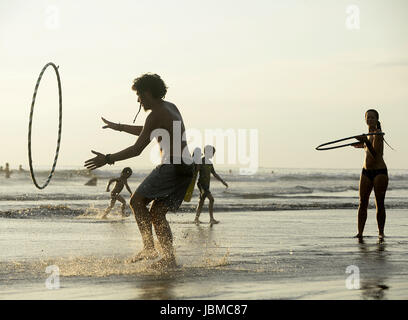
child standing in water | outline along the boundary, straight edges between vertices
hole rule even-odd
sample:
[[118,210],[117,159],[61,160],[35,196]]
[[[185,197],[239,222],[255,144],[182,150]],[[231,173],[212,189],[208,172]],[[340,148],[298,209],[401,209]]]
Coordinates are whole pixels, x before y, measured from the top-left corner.
[[124,185],[131,195],[133,193],[132,192],[127,182],[127,179],[132,175],[132,171],[131,168],[127,167],[122,170],[121,176],[117,178],[110,179],[107,186],[106,192],[109,192],[109,188],[112,183],[116,181],[116,183],[111,193],[111,201],[110,206],[106,209],[104,215],[100,218],[106,218],[106,217],[114,206],[116,201],[117,200],[122,203],[121,209],[122,213],[122,217],[126,217],[125,211],[126,207],[126,202],[124,198],[119,194],[122,190]]
[[200,191],[200,198],[196,213],[196,216],[194,221],[196,224],[200,224],[199,218],[205,199],[208,198],[209,200],[209,206],[210,224],[216,224],[220,221],[215,220],[213,216],[214,197],[212,195],[209,189],[210,185],[211,174],[213,174],[215,178],[224,184],[228,189],[228,184],[215,172],[213,164],[210,160],[213,156],[215,152],[215,147],[208,145],[204,149],[204,156],[201,160],[201,164],[196,167],[199,172],[199,176],[197,185]]

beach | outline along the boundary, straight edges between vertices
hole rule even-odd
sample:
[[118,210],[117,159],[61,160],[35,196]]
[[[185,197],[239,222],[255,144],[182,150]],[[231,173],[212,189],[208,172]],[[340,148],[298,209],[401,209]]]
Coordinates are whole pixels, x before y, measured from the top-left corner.
[[[0,103],[2,107],[0,173],[0,298],[14,313],[40,306],[40,317],[52,312],[40,300],[58,300],[58,311],[79,314],[79,308],[62,306],[64,300],[113,300],[118,309],[107,304],[88,309],[94,318],[97,311],[123,311],[122,304],[130,305],[134,314],[156,316],[153,306],[194,305],[251,302],[267,309],[252,307],[248,313],[258,311],[265,317],[281,316],[278,310],[269,306],[270,300],[285,300],[283,316],[291,317],[290,312],[308,315],[304,307],[294,308],[292,303],[312,305],[311,314],[356,316],[351,308],[339,306],[338,300],[351,300],[366,317],[368,308],[380,317],[379,309],[389,314],[396,310],[368,300],[408,300],[408,155],[406,126],[408,93],[408,0],[309,1],[299,0],[254,1],[4,1],[0,2]],[[149,228],[154,221],[161,243],[153,228],[154,253]],[[323,300],[331,300],[327,309],[317,306]],[[154,203],[144,211],[143,204],[154,199]],[[204,201],[199,223],[194,223]],[[363,230],[366,207],[369,217]],[[152,260],[131,261],[148,257]],[[376,203],[379,209],[377,226]]]
[[[65,179],[57,180],[48,192],[55,197],[50,200],[45,196],[36,198],[37,191],[33,191],[24,177],[20,182],[11,182],[7,192],[3,189],[1,206],[0,299],[187,299],[195,300],[324,299],[408,299],[407,243],[408,210],[402,206],[388,209],[384,243],[379,242],[374,208],[369,209],[364,241],[355,240],[357,213],[355,208],[348,208],[354,200],[348,200],[356,191],[340,190],[330,196],[338,200],[332,201],[313,190],[307,194],[291,192],[290,200],[274,200],[270,194],[253,204],[254,194],[261,194],[259,189],[248,190],[250,183],[246,182],[246,189],[231,189],[231,193],[248,193],[248,197],[221,196],[226,191],[212,181],[216,195],[215,218],[221,222],[216,225],[208,225],[209,217],[205,207],[200,218],[202,224],[194,225],[194,212],[190,209],[197,203],[185,203],[182,212],[167,214],[173,234],[178,267],[170,270],[153,270],[149,268],[151,261],[132,263],[127,261],[142,248],[141,237],[133,216],[121,219],[118,206],[105,220],[99,218],[109,198],[98,194],[106,186],[102,183],[95,189],[86,189],[90,196],[81,191],[76,197],[66,188],[64,192],[54,192]],[[394,188],[389,201],[395,205],[400,202],[394,197],[404,196],[405,189]],[[69,185],[81,189],[87,178],[78,176],[69,181]],[[59,288],[50,288],[49,277],[58,273]],[[283,184],[275,180],[264,183],[263,193],[267,192],[265,185]],[[236,186],[245,181],[252,177],[236,177]],[[292,190],[306,188],[295,181]],[[24,185],[26,193],[15,193],[19,186]],[[338,203],[329,209],[325,208],[328,202]],[[265,179],[265,174],[260,174],[259,179]],[[317,201],[323,202],[320,209]]]
[[[398,210],[389,213],[388,236],[384,244],[379,244],[376,237],[376,225],[372,214],[367,224],[367,237],[363,244],[351,237],[349,230],[355,222],[355,214],[350,209],[336,212],[323,211],[297,212],[276,212],[220,213],[221,224],[212,226],[208,224],[197,226],[188,222],[189,215],[169,217],[175,240],[178,268],[169,272],[148,270],[149,263],[127,263],[126,259],[141,248],[141,240],[137,232],[136,223],[130,220],[113,222],[73,221],[64,219],[58,222],[34,221],[7,219],[2,224],[2,247],[7,246],[9,254],[2,258],[3,277],[0,294],[1,299],[216,299],[407,299],[408,289],[406,263],[408,237],[398,236],[407,224],[406,211]],[[48,290],[45,285],[48,275],[45,270],[48,265],[58,265],[60,272],[60,290]],[[360,290],[347,289],[345,283],[348,276],[345,271],[350,264],[360,267]],[[398,225],[391,222],[398,221]]]

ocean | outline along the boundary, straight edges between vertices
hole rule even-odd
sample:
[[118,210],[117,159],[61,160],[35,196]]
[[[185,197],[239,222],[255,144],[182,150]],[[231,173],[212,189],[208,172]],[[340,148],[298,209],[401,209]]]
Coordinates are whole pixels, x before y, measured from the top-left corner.
[[[202,224],[194,225],[194,211],[198,201],[198,189],[195,190],[191,202],[183,203],[178,213],[167,214],[173,232],[178,269],[160,272],[149,269],[149,262],[127,263],[127,259],[142,248],[140,234],[133,216],[122,219],[118,202],[107,219],[99,219],[110,200],[109,193],[105,191],[108,180],[119,175],[121,168],[110,167],[106,170],[96,170],[92,174],[80,168],[57,169],[48,187],[43,190],[35,189],[28,172],[13,172],[10,179],[0,174],[0,299],[276,299],[404,299],[408,297],[407,265],[408,259],[408,216],[408,170],[389,170],[390,181],[386,199],[387,218],[384,243],[378,243],[374,197],[372,193],[364,239],[361,243],[352,237],[357,233],[358,186],[361,169],[297,169],[261,168],[254,176],[241,175],[236,171],[216,170],[229,185],[227,189],[215,179],[211,179],[211,189],[215,199],[214,216],[221,223],[210,226],[207,201],[200,218]],[[134,170],[128,184],[133,192],[150,170]],[[58,275],[59,290],[49,290],[50,269]],[[45,181],[48,171],[38,171],[35,175],[39,181]],[[97,186],[84,185],[91,177],[97,177]],[[130,194],[124,189],[121,194],[129,201]],[[358,275],[351,283],[350,275]]]

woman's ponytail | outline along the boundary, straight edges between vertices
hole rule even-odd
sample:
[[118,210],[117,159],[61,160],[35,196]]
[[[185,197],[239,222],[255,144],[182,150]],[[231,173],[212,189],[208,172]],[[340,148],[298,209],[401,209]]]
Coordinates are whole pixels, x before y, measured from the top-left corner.
[[377,129],[381,130],[379,131],[382,132],[381,124],[379,120],[377,120]]

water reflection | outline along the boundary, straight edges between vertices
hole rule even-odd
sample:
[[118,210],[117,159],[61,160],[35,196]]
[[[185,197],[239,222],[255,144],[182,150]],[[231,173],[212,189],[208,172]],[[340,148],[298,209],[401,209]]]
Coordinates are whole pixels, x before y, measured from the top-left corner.
[[155,278],[147,279],[137,282],[138,288],[140,290],[140,294],[134,299],[149,300],[170,300],[175,299],[175,295],[173,291],[175,284],[176,280],[173,276],[163,275],[159,279]]
[[389,253],[386,249],[386,244],[383,240],[374,245],[365,243],[362,239],[359,243],[360,256],[358,265],[360,269],[360,288],[363,299],[387,299],[387,294],[389,287],[387,284],[388,278],[388,274],[391,270],[391,266],[388,262],[387,258]]
[[[211,225],[203,224],[204,225],[193,226],[182,231],[180,238],[176,240],[176,254],[179,265],[183,267],[156,275],[145,277],[140,281],[135,281],[138,295],[134,299],[155,300],[167,300],[180,299],[180,290],[184,295],[191,296],[197,294],[196,290],[202,291],[210,290],[205,282],[201,283],[197,278],[202,278],[206,279],[208,268],[212,266],[212,263],[217,263],[218,259],[217,251],[218,247],[215,242],[214,230]],[[192,288],[194,292],[188,291],[192,280]],[[181,242],[186,245],[179,247],[177,243]]]

